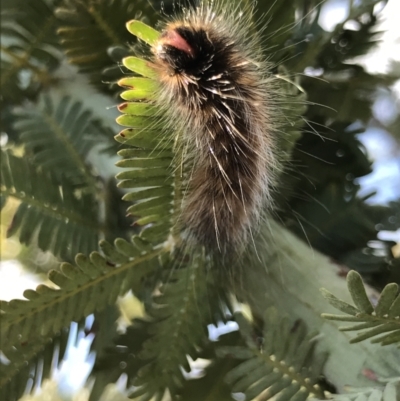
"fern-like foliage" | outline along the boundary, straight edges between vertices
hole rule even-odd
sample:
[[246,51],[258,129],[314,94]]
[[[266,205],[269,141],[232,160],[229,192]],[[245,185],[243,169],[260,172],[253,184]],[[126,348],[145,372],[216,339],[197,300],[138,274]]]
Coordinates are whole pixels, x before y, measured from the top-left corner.
[[126,332],[117,336],[109,343],[107,348],[103,349],[97,359],[91,374],[94,380],[93,387],[90,396],[90,401],[95,401],[99,399],[106,386],[111,383],[115,383],[122,374],[126,374],[128,378],[128,383],[132,383],[138,372],[146,363],[146,361],[138,357],[144,343],[148,338],[148,329],[151,322],[136,319],[132,325],[127,328]]
[[[21,243],[27,244],[36,243],[43,250],[50,250],[54,254],[70,259],[79,252],[89,252],[97,248],[98,238],[102,228],[99,222],[98,211],[98,205],[92,193],[75,193],[75,187],[65,179],[55,179],[54,175],[40,169],[27,158],[20,158],[15,156],[9,151],[3,151],[1,155],[1,191],[3,200],[9,197],[17,199],[20,203],[8,231],[9,237],[17,232]],[[69,248],[65,247],[65,241],[68,241]]]
[[[119,108],[123,115],[117,119],[120,124],[129,127],[116,136],[117,141],[134,147],[118,152],[124,159],[117,164],[131,170],[118,174],[117,178],[121,180],[119,187],[134,189],[123,198],[135,202],[128,210],[139,225],[146,225],[141,232],[140,236],[156,245],[167,240],[169,235],[175,236],[178,224],[182,189],[185,185],[185,172],[180,163],[179,133],[172,133],[167,131],[171,127],[162,127],[162,117],[153,105],[153,97],[158,84],[154,77],[154,73],[145,60],[134,57],[126,57],[122,64],[137,75],[121,79],[118,83],[128,89],[120,95],[125,101]],[[210,317],[204,307],[197,307],[203,303],[203,298],[212,287],[208,284],[208,291],[200,278],[186,269],[175,271],[172,277],[171,289],[167,286],[164,296],[160,298],[164,308],[151,308],[150,315],[157,313],[153,338],[144,343],[144,349],[141,355],[150,359],[150,363],[141,369],[132,384],[137,388],[131,396],[147,400],[154,396],[158,399],[163,398],[166,388],[173,395],[177,395],[184,384],[184,377],[181,370],[182,365],[188,371],[187,355],[196,356],[196,347],[205,341],[204,324]],[[130,21],[127,25],[129,31],[149,45],[159,36],[158,32],[139,21]],[[198,273],[204,271],[204,260],[199,256],[191,261],[191,269]],[[184,275],[195,280],[192,284],[190,279],[174,281],[177,274]],[[185,300],[183,308],[176,304],[176,300]],[[301,389],[300,385],[293,394]]]
[[139,356],[147,362],[139,371],[132,384],[137,388],[130,396],[139,397],[142,401],[150,399],[155,396],[157,400],[161,400],[166,390],[174,397],[180,388],[184,385],[185,379],[182,369],[189,373],[190,367],[187,359],[189,355],[195,360],[199,350],[208,340],[207,324],[213,323],[213,315],[223,304],[218,305],[220,300],[218,287],[213,280],[213,276],[206,268],[203,255],[195,254],[191,259],[187,268],[178,268],[171,273],[167,282],[160,289],[162,295],[153,298],[154,303],[148,312],[152,320],[147,331],[151,338],[145,341]]
[[[156,146],[151,138],[152,131],[146,131],[145,135],[134,129],[128,129],[119,134],[118,138],[127,137],[125,142],[136,143],[140,142],[143,148],[125,149],[117,153],[124,158],[116,164],[120,167],[127,168],[128,170],[117,174],[117,179],[121,180],[118,184],[118,188],[128,188],[132,190],[124,195],[123,200],[134,202],[127,210],[129,216],[134,218],[136,225],[142,227],[141,237],[155,244],[166,240],[172,227],[172,221],[174,201],[174,193],[173,180],[171,173],[172,152],[167,149],[158,151],[150,146]],[[146,142],[150,143],[146,150]]]
[[[167,240],[170,234],[174,239],[179,232],[178,220],[185,178],[185,173],[179,164],[180,158],[179,133],[174,135],[170,129],[163,126],[160,113],[153,105],[154,90],[157,85],[153,71],[147,65],[145,60],[134,57],[128,57],[123,60],[124,67],[140,76],[127,77],[120,80],[118,84],[128,89],[120,95],[127,102],[120,105],[119,110],[124,114],[117,119],[118,124],[129,127],[116,136],[116,141],[131,146],[118,152],[123,158],[117,165],[128,170],[118,174],[119,187],[131,190],[122,199],[135,202],[128,208],[128,212],[135,220],[136,225],[142,226],[140,237],[156,245]],[[154,337],[144,343],[141,356],[151,361],[139,371],[133,383],[138,389],[131,395],[146,400],[154,396],[161,400],[167,388],[174,397],[183,385],[185,380],[181,369],[190,370],[187,360],[187,355],[195,356],[197,347],[206,341],[206,322],[211,320],[210,309],[199,306],[209,304],[213,293],[211,277],[206,278],[203,256],[198,255],[190,261],[190,268],[176,270],[170,278],[170,282],[164,287],[164,296],[154,299],[158,303],[163,303],[163,309],[151,307],[149,314],[156,320],[150,327],[151,333],[156,333]],[[127,25],[130,32],[149,44],[158,36],[158,32],[139,21],[132,21]],[[184,299],[185,303],[181,306],[175,302]]]
[[76,321],[115,302],[118,296],[125,293],[130,289],[136,289],[144,275],[159,269],[160,264],[156,256],[160,254],[160,250],[152,250],[150,245],[137,237],[133,237],[132,242],[128,242],[122,239],[117,239],[114,246],[104,241],[100,244],[107,258],[94,251],[89,257],[79,254],[76,258],[76,266],[64,262],[61,267],[61,271],[52,270],[49,274],[49,279],[59,288],[57,289],[44,285],[39,285],[36,290],[26,290],[24,294],[25,300],[0,301],[0,342],[5,356],[17,344],[27,341],[31,341],[44,336],[51,337],[72,321]]
[[[364,1],[357,5],[353,5],[347,18],[343,23],[337,24],[333,32],[330,40],[325,46],[319,55],[317,61],[320,67],[332,69],[342,69],[340,64],[349,59],[366,54],[379,42],[379,36],[383,33],[376,29],[378,19],[374,12],[374,8],[376,5],[376,1]],[[345,28],[347,21],[352,21],[353,30]]]
[[[345,21],[336,25],[335,29],[331,32],[327,32],[319,25],[318,20],[321,4],[317,2],[311,3],[308,8],[304,7],[304,20],[293,29],[294,34],[292,38],[293,47],[289,47],[288,52],[294,55],[293,59],[288,61],[292,71],[293,69],[299,71],[313,63],[315,67],[321,67],[329,71],[343,69],[342,63],[348,59],[367,53],[378,41],[376,37],[380,34],[374,29],[377,23],[377,19],[374,14],[374,8],[378,2],[377,0],[367,0],[357,3],[351,3],[348,16]],[[353,32],[345,27],[350,20],[354,28]],[[310,39],[306,41],[299,41],[300,38],[304,38],[308,34]],[[313,10],[313,5],[317,6]]]
[[[223,359],[213,359],[211,364],[207,366],[202,375],[202,377],[190,380],[186,382],[184,387],[180,393],[180,400],[185,401],[232,401],[236,398],[233,398],[230,390],[230,386],[224,381],[225,376],[233,367],[236,361],[225,358]],[[221,338],[226,336],[220,336],[218,340],[217,345],[222,341]]]
[[[369,204],[368,199],[373,193],[363,196],[359,194],[360,186],[356,179],[371,173],[371,163],[363,146],[357,136],[365,128],[347,123],[337,122],[320,127],[318,122],[325,123],[326,119],[320,119],[314,122],[308,122],[308,130],[297,142],[292,156],[296,167],[288,164],[287,171],[282,176],[280,199],[282,204],[286,204],[281,215],[287,227],[300,237],[309,242],[311,246],[349,267],[363,273],[376,272],[388,266],[393,260],[390,250],[392,243],[377,238],[379,231],[388,220],[393,220],[395,224],[388,226],[388,230],[396,230],[398,225],[394,208]],[[370,246],[372,241],[380,246],[379,253]],[[343,224],[348,224],[348,228],[343,231]]]
[[[73,263],[64,263],[58,271],[51,271],[49,277],[54,286],[41,285],[24,293],[25,299],[0,303],[0,392],[12,401],[18,399],[26,381],[39,383],[51,370],[51,358],[59,351],[61,360],[70,323],[94,313],[94,324],[91,330],[97,336],[92,349],[97,353],[91,401],[99,400],[106,384],[115,382],[123,372],[139,401],[160,400],[167,394],[182,400],[228,401],[237,392],[251,398],[303,401],[310,397],[324,398],[318,384],[325,356],[314,352],[315,338],[307,334],[303,324],[291,325],[270,310],[266,315],[264,328],[260,331],[238,314],[239,331],[213,342],[207,337],[207,324],[222,320],[228,304],[220,292],[217,263],[194,247],[185,253],[180,249],[179,222],[183,191],[187,186],[188,166],[182,166],[180,133],[168,126],[154,106],[154,94],[157,82],[145,59],[128,57],[132,41],[136,55],[145,53],[136,39],[151,45],[159,33],[142,22],[153,22],[156,13],[149,11],[150,2],[161,8],[159,0],[1,0],[15,25],[6,24],[2,34],[9,40],[2,50],[2,66],[12,79],[1,84],[7,86],[7,122],[5,132],[10,136],[14,127],[23,146],[23,159],[8,151],[2,154],[2,206],[9,196],[21,201],[8,234],[18,233],[22,243],[37,244],[70,262],[78,251],[89,256],[78,255]],[[370,165],[347,128],[356,118],[367,122],[371,114],[369,96],[379,84],[391,82],[392,77],[372,76],[359,67],[343,64],[347,59],[365,52],[375,41],[373,30],[376,20],[372,10],[378,0],[353,2],[350,18],[361,24],[355,34],[341,26],[331,33],[318,26],[319,0],[303,1],[284,0],[260,2],[256,15],[267,14],[271,22],[260,30],[272,62],[286,61],[273,72],[284,77],[281,91],[293,96],[291,107],[281,106],[289,124],[281,129],[282,160],[288,159],[304,121],[297,118],[304,110],[305,94],[287,76],[286,68],[303,73],[306,67],[323,67],[322,77],[331,84],[328,100],[318,80],[298,76],[295,81],[310,91],[308,114],[310,132],[323,134],[329,117],[338,118],[329,107],[339,109],[343,139],[339,144],[350,154],[340,166],[334,158],[331,168],[310,162],[337,153],[337,135],[318,149],[306,141],[300,142],[294,162],[308,167],[311,186],[318,186],[317,202],[330,201],[331,216],[321,219],[313,207],[296,208],[322,224],[341,223],[321,245],[330,251],[346,237],[346,243],[366,243],[375,233],[375,225],[361,212],[355,193],[339,186],[349,172],[357,177],[370,171]],[[120,193],[106,174],[98,174],[89,162],[91,148],[106,143],[113,133],[97,121],[78,103],[64,97],[57,105],[48,97],[32,108],[24,99],[36,99],[39,90],[54,79],[50,73],[58,64],[58,39],[62,42],[66,58],[99,89],[114,92],[113,82],[126,73],[119,83],[125,89],[118,122],[127,128],[115,137],[122,159],[118,164],[124,171],[118,174],[119,186],[130,206],[128,212],[135,222],[131,229],[119,210]],[[147,319],[136,321],[123,336],[107,328],[115,322],[115,299],[131,289],[146,307]],[[357,297],[356,308],[334,301],[348,311],[359,311],[350,317],[397,321],[400,302],[397,287],[390,285],[372,313],[362,296]],[[187,380],[185,372],[191,370],[188,357],[209,359],[211,363],[201,379]],[[380,393],[384,401],[391,401],[392,387]],[[390,331],[390,341],[398,341],[399,333],[398,329]],[[318,102],[330,104],[322,112],[313,105]],[[312,152],[315,158],[296,157],[302,152]],[[348,211],[359,224],[353,224],[344,216]],[[131,230],[140,233],[129,241],[125,238]],[[14,113],[10,112],[16,102],[24,106]],[[102,253],[95,252],[100,237]],[[365,22],[361,16],[365,13],[371,17]],[[55,21],[53,14],[54,4],[57,8]],[[116,63],[123,56],[123,66]],[[297,15],[305,17],[296,23]],[[335,63],[328,62],[331,54]]]
[[[307,93],[315,94],[311,100],[315,106],[311,109],[308,118],[315,121],[316,115],[322,115],[330,119],[331,118],[341,122],[351,122],[359,120],[367,124],[371,116],[371,106],[377,89],[381,86],[388,86],[394,83],[398,79],[398,75],[384,74],[369,74],[362,66],[350,64],[342,64],[340,70],[335,70],[320,76],[326,81],[324,85],[318,85],[312,77],[306,77],[302,80],[302,84]],[[323,95],[323,90],[318,92],[317,87],[321,89],[321,86],[329,90],[330,96],[328,97]]]
[[0,365],[0,389],[3,399],[9,401],[17,401],[24,392],[29,393],[39,386],[44,379],[49,377],[53,369],[58,366],[62,360],[66,350],[70,331],[65,329],[53,337],[43,337],[30,340],[15,345],[7,352],[6,356],[7,360],[3,359]]
[[[154,321],[136,319],[132,326],[128,327],[126,333],[119,335],[114,341],[114,345],[108,348],[104,354],[97,360],[94,369],[92,373],[95,379],[95,383],[92,390],[90,401],[98,400],[100,395],[107,384],[114,382],[123,374],[128,375],[128,385],[132,384],[139,371],[149,362],[144,359],[140,358],[140,352],[143,347],[144,342],[149,339],[149,333],[152,332],[151,327],[154,327]],[[215,349],[223,344],[228,345],[237,344],[241,339],[237,331],[220,336],[216,342],[210,341],[201,349],[199,348],[195,353],[198,357],[212,360],[212,363],[203,371],[201,376],[184,381],[183,387],[177,390],[179,399],[187,401],[202,401],[206,400],[215,401],[232,401],[231,393],[228,386],[223,380],[224,377],[236,361],[224,358],[222,359],[216,357]],[[199,303],[198,308],[202,307]]]
[[[370,196],[360,199],[357,195],[359,188],[358,186],[347,186],[344,184],[333,184],[326,186],[323,192],[315,195],[319,202],[318,206],[312,205],[308,201],[298,202],[297,212],[299,216],[313,216],[305,221],[303,227],[297,226],[295,231],[300,237],[303,233],[302,228],[306,237],[314,247],[325,254],[333,256],[339,254],[344,255],[351,250],[363,247],[378,234],[373,220],[368,218],[369,207],[363,202]],[[340,228],[344,221],[352,220],[353,225],[344,233]]]
[[53,5],[44,0],[34,0],[36,1],[6,3],[2,9],[1,20],[1,86],[3,102],[19,103],[24,99],[34,97],[42,87],[50,83],[52,79],[50,72],[58,66],[61,58],[61,53],[58,49],[58,42],[56,34],[57,21],[53,14]]
[[[400,398],[400,378],[397,378],[389,380],[384,380],[388,383],[386,385],[372,388],[361,389],[355,389],[347,394],[332,394],[329,399],[333,401],[398,401]],[[315,399],[311,399],[311,401],[316,401]]]
[[20,108],[16,112],[17,121],[14,126],[19,131],[21,139],[27,150],[33,154],[33,162],[44,169],[50,170],[56,177],[68,179],[74,186],[87,188],[84,190],[96,194],[99,190],[99,184],[87,161],[87,156],[89,152],[96,144],[107,143],[107,139],[112,137],[112,131],[93,118],[91,112],[82,108],[81,102],[74,102],[68,97],[64,97],[55,105],[53,100],[48,96],[44,96],[41,103],[36,106]]
[[310,396],[323,397],[323,393],[318,383],[326,357],[326,354],[313,355],[316,342],[312,335],[307,335],[304,323],[298,323],[291,329],[287,320],[280,318],[275,309],[268,309],[265,315],[263,334],[260,342],[255,335],[249,322],[240,314],[235,315],[246,344],[242,346],[221,347],[218,352],[219,357],[229,356],[242,361],[227,374],[225,380],[231,387],[232,393],[243,392],[247,400],[251,400],[257,397],[266,400],[278,395],[280,401],[304,400]]
[[[378,38],[376,7],[379,2],[378,0],[367,0],[351,3],[348,17],[331,32],[326,31],[318,24],[318,16],[319,8],[308,16],[305,21],[310,23],[301,23],[293,28],[294,35],[285,47],[288,60],[285,64],[291,71],[303,72],[305,68],[313,67],[318,76],[324,80],[325,84],[317,83],[314,77],[303,76],[301,83],[306,92],[312,96],[308,99],[313,107],[309,109],[307,117],[309,121],[316,121],[323,124],[317,116],[323,115],[336,121],[349,122],[360,120],[367,123],[371,117],[371,108],[375,92],[381,85],[386,86],[398,79],[394,74],[370,74],[361,66],[346,61],[367,53],[373,46],[379,42]],[[328,97],[323,88],[330,92]],[[307,36],[309,40],[301,40]],[[309,7],[313,7],[311,1]],[[383,6],[385,2],[380,2]],[[347,26],[352,26],[351,30]]]
[[[174,234],[172,221],[177,222],[177,214],[180,210],[181,194],[184,178],[179,166],[174,166],[173,161],[179,163],[179,134],[174,138],[171,131],[163,127],[159,112],[152,102],[157,83],[154,79],[154,71],[148,67],[145,60],[132,56],[124,59],[123,64],[131,71],[141,76],[128,77],[120,80],[118,84],[128,89],[120,95],[126,102],[120,105],[119,109],[123,114],[117,119],[118,123],[129,128],[125,129],[116,136],[117,141],[130,147],[120,151],[119,155],[124,158],[116,164],[120,167],[130,169],[117,175],[117,179],[121,180],[118,185],[121,188],[127,188],[132,190],[124,196],[124,200],[136,202],[128,210],[129,215],[133,217],[137,226],[143,226],[140,236],[155,244],[166,241],[170,233]],[[138,21],[130,21],[128,28],[132,33],[148,42],[158,36],[158,32]]]
[[355,307],[339,299],[325,289],[321,290],[323,295],[329,302],[333,306],[347,315],[323,314],[324,319],[358,323],[353,325],[339,328],[343,331],[362,331],[349,342],[356,343],[368,339],[372,339],[371,342],[386,345],[400,343],[400,296],[398,284],[394,283],[389,284],[383,289],[378,302],[375,307],[369,299],[360,275],[354,271],[350,271],[347,276],[348,289],[355,305]]
[[60,26],[58,34],[66,55],[69,62],[78,66],[81,72],[89,74],[91,82],[99,89],[106,90],[111,86],[104,83],[113,84],[121,74],[121,70],[111,56],[114,52],[118,52],[118,61],[129,53],[128,45],[132,38],[125,28],[126,21],[133,18],[138,18],[148,9],[149,5],[148,1],[139,0],[134,2],[127,0],[64,0],[60,7],[56,10],[56,14],[60,21]]
[[174,397],[181,396],[190,382],[186,380],[183,371],[190,372],[188,356],[193,358],[203,357],[202,349],[210,348],[207,332],[207,325],[221,319],[225,306],[229,304],[211,272],[206,270],[201,255],[196,255],[194,259],[186,260],[178,269],[168,270],[161,276],[163,283],[157,290],[148,304],[146,318],[134,320],[133,325],[127,328],[127,332],[114,338],[113,345],[102,352],[95,365],[92,374],[95,380],[90,399],[95,401],[108,383],[115,382],[122,373],[127,375],[128,389],[132,386],[136,389],[131,395],[142,400],[154,397],[160,399],[167,390]]

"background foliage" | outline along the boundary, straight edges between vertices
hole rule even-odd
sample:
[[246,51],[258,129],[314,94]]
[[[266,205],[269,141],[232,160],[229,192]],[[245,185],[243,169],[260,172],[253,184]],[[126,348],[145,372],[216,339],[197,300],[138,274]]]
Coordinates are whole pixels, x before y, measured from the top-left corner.
[[[276,198],[277,209],[256,240],[235,267],[235,281],[195,247],[189,255],[171,247],[168,237],[177,235],[173,224],[179,214],[180,178],[172,172],[173,148],[167,131],[161,151],[153,152],[160,143],[161,128],[150,99],[151,73],[143,64],[144,46],[124,25],[132,18],[157,28],[161,10],[168,14],[174,10],[170,2],[119,0],[1,0],[1,123],[3,148],[1,155],[1,205],[13,215],[6,234],[24,244],[18,258],[28,270],[48,272],[48,282],[24,293],[24,299],[0,302],[0,390],[7,401],[35,392],[63,360],[68,341],[76,342],[77,332],[69,329],[71,322],[78,322],[78,332],[95,337],[91,348],[96,357],[91,374],[90,401],[103,399],[106,385],[117,381],[123,373],[127,379],[126,394],[141,401],[166,397],[193,400],[269,399],[277,394],[279,400],[323,399],[330,393],[343,392],[344,355],[352,348],[332,324],[324,337],[318,306],[327,307],[318,291],[309,292],[308,307],[315,315],[295,314],[284,300],[298,299],[310,282],[322,282],[326,299],[346,315],[324,314],[326,320],[354,322],[347,330],[361,331],[353,342],[372,338],[383,345],[400,343],[399,257],[392,251],[394,243],[377,238],[379,230],[397,230],[400,226],[400,200],[382,206],[368,203],[369,196],[360,197],[358,179],[372,172],[372,165],[358,137],[368,125],[376,123],[371,109],[379,90],[391,91],[390,86],[399,76],[398,68],[385,75],[370,74],[352,59],[369,52],[378,39],[376,0],[352,1],[348,18],[330,33],[317,24],[322,2],[300,0],[258,1],[255,17],[261,21],[267,56],[277,65],[273,73],[286,74],[292,83],[281,84],[291,101],[287,112],[289,143],[281,144],[288,157]],[[364,387],[359,395],[335,395],[336,399],[394,400],[399,398],[400,355],[393,345],[390,349],[391,360],[377,347],[373,358],[367,345],[356,353],[360,368],[347,384]],[[145,310],[122,332],[117,329],[117,298],[131,291]],[[337,275],[337,264],[358,271],[375,290],[382,291],[379,302],[371,302],[358,273],[347,275],[353,306],[348,301],[343,279]],[[249,278],[257,272],[259,282],[279,280],[274,291],[262,286],[262,295]],[[225,323],[238,329],[211,339],[212,328]],[[121,87],[125,86],[118,122],[128,128],[121,132],[114,121]],[[133,82],[147,98],[148,103],[134,103],[137,93],[129,89]],[[319,252],[329,257],[318,259],[318,273],[307,270]],[[278,279],[288,272],[299,280],[293,288],[288,281]],[[208,364],[198,375],[192,362],[206,360]],[[397,120],[386,129],[399,137]],[[44,255],[52,255],[46,264],[36,262]],[[283,253],[294,256],[291,260],[275,256]],[[131,30],[140,35],[140,27]]]

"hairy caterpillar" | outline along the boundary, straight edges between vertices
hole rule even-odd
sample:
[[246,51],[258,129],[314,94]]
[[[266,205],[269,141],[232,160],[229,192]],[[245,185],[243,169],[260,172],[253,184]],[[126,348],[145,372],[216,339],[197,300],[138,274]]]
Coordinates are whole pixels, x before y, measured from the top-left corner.
[[271,111],[276,93],[274,81],[270,73],[270,67],[261,54],[261,46],[253,28],[251,10],[227,10],[217,5],[203,1],[199,7],[186,10],[180,17],[166,23],[159,39],[152,48],[154,69],[157,73],[161,88],[158,98],[158,105],[164,109],[170,120],[184,135],[185,159],[192,160],[193,165],[188,182],[188,190],[183,202],[182,222],[190,238],[212,250],[225,251],[246,243],[251,229],[257,225],[262,207],[271,203],[271,192],[274,185],[277,163],[275,153],[275,120]]

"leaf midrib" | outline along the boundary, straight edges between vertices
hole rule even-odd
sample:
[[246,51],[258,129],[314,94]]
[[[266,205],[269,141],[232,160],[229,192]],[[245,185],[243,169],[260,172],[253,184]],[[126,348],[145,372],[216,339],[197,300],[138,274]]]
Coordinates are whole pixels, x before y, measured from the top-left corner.
[[[31,196],[26,194],[27,193],[22,194],[22,191],[14,191],[10,189],[1,188],[2,196],[10,196],[15,198],[26,204],[27,204],[40,210],[45,214],[53,218],[57,219],[61,217],[63,219],[68,219],[73,222],[84,227],[84,228],[88,228],[96,231],[96,232],[104,230],[101,224],[95,225],[93,223],[93,219],[85,220],[82,215],[73,212],[64,208],[62,208],[58,205],[51,204],[48,206]],[[53,209],[54,206],[57,209]]]
[[70,138],[66,132],[62,128],[59,123],[55,120],[53,116],[43,111],[42,114],[45,121],[49,125],[51,130],[62,144],[64,145],[68,154],[70,154],[71,158],[77,166],[79,171],[81,171],[88,185],[88,188],[92,193],[97,194],[98,190],[97,182],[94,176],[90,172],[88,167],[81,155],[71,143]]
[[[122,265],[101,275],[93,280],[81,285],[77,285],[76,289],[70,290],[64,290],[62,287],[59,291],[61,292],[66,291],[65,294],[55,298],[46,303],[42,304],[35,308],[29,311],[29,316],[25,315],[19,316],[13,319],[11,315],[9,321],[5,318],[10,315],[10,311],[3,315],[4,319],[2,322],[2,327],[3,331],[7,331],[11,326],[19,324],[29,317],[30,320],[34,316],[54,306],[55,305],[75,296],[80,293],[85,292],[90,288],[116,275],[121,274],[127,270],[141,263],[151,259],[166,251],[162,248],[147,254],[128,263]],[[147,265],[140,273],[140,277],[138,275],[137,279],[139,279],[153,270],[152,266]],[[55,331],[54,327],[49,333],[45,333],[48,335],[66,326],[70,321],[65,324],[61,324]],[[106,292],[104,296],[108,297],[110,293]],[[85,309],[83,305],[81,309],[82,311]],[[73,283],[73,278],[69,280]],[[97,309],[95,305],[93,311]],[[36,300],[29,302],[38,302]]]
[[283,364],[284,360],[282,361],[273,359],[271,355],[260,354],[257,350],[253,350],[254,356],[263,359],[267,365],[271,365],[278,370],[306,389],[310,394],[314,394],[321,399],[324,399],[323,393],[317,384],[313,385],[312,383],[307,381],[309,378],[302,375],[295,370],[290,369],[291,365]]
[[33,51],[36,47],[52,28],[57,19],[53,15],[43,26],[42,30],[37,33],[33,40],[28,42],[28,45],[23,54],[19,56],[5,47],[1,45],[1,50],[11,56],[14,61],[11,66],[1,77],[1,82],[8,82],[13,75],[17,74],[21,67],[26,67],[32,71],[38,76],[40,76],[46,73],[46,70],[43,70],[31,64],[29,61]]
[[111,25],[107,24],[107,22],[100,13],[97,12],[96,8],[92,5],[87,5],[86,7],[89,14],[92,15],[95,20],[97,24],[105,34],[111,41],[113,45],[118,45],[122,43],[124,43],[124,39],[119,38],[117,33],[113,31]]

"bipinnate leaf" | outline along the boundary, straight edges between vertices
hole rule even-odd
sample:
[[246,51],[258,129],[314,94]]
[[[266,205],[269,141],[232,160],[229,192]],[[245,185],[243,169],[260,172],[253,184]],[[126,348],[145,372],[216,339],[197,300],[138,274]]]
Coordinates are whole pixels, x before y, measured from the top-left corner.
[[[154,94],[158,86],[154,71],[146,60],[131,56],[123,59],[123,64],[137,76],[127,76],[119,80],[118,84],[126,89],[120,96],[126,101],[119,106],[122,115],[117,118],[117,122],[121,125],[127,127],[115,137],[116,141],[128,147],[117,152],[123,158],[117,162],[117,166],[126,169],[115,177],[119,180],[118,187],[129,189],[122,199],[133,203],[127,210],[129,216],[133,217],[136,226],[142,227],[140,237],[154,244],[158,244],[167,240],[174,228],[179,233],[178,217],[181,211],[182,191],[184,185],[185,175],[180,172],[181,167],[175,164],[179,159],[180,146],[177,142],[180,136],[174,136],[172,130],[165,126],[162,113],[154,104]],[[149,42],[160,34],[140,21],[129,21],[128,28],[132,33]]]
[[[333,401],[398,401],[400,398],[400,378],[394,378],[387,380],[383,380],[382,379],[383,383],[379,383],[374,387],[359,389],[354,389],[350,388],[348,393],[334,394],[330,394],[329,399]],[[313,397],[310,401],[317,401]]]
[[160,267],[157,256],[162,253],[163,249],[146,251],[143,247],[138,249],[136,242],[131,244],[132,255],[140,251],[140,256],[133,256],[121,255],[125,257],[118,263],[103,256],[96,252],[91,253],[89,258],[79,253],[75,260],[75,265],[64,263],[61,267],[61,271],[52,270],[49,274],[49,278],[57,288],[41,284],[34,290],[26,290],[24,294],[25,300],[0,301],[0,342],[5,356],[10,352],[15,344],[27,341],[31,341],[44,336],[51,337],[72,321],[76,321],[115,302],[118,296],[139,285],[141,278]]
[[317,383],[326,358],[324,354],[315,355],[314,349],[315,345],[313,335],[307,334],[303,322],[296,322],[292,328],[287,320],[279,316],[275,309],[271,308],[266,311],[264,322],[263,338],[258,341],[252,327],[243,315],[236,313],[235,318],[239,325],[240,331],[247,345],[222,347],[216,352],[220,357],[227,356],[240,360],[240,363],[227,374],[225,380],[230,386],[233,393],[244,393],[247,401],[260,396],[266,400],[277,396],[279,400],[291,401],[304,400],[311,396],[322,397],[322,391]]
[[73,335],[76,342],[77,329],[76,332],[64,329],[52,337],[46,336],[22,342],[14,345],[12,349],[7,354],[7,363],[3,358],[0,363],[0,393],[5,401],[17,401],[21,397],[23,393],[27,394],[31,393],[40,386],[44,379],[49,378],[54,368],[59,366],[64,356],[69,338]]
[[11,4],[2,6],[1,23],[1,72],[0,76],[2,93],[2,98],[6,104],[14,103],[20,103],[26,98],[33,99],[42,88],[48,86],[53,80],[52,71],[59,65],[61,58],[61,53],[58,47],[58,41],[55,33],[57,24],[52,7],[47,0],[36,0],[32,2],[19,3],[16,1]]
[[150,7],[148,1],[138,0],[133,2],[128,0],[92,0],[88,1],[70,0],[65,0],[55,13],[59,20],[59,26],[58,33],[62,47],[69,62],[77,66],[81,72],[89,75],[91,83],[103,91],[115,90],[115,84],[121,74],[121,69],[118,63],[121,57],[115,60],[112,53],[121,53],[125,55],[130,53],[129,45],[132,41],[132,37],[126,29],[124,24],[131,18],[143,18],[148,20],[147,15],[151,16]]
[[372,338],[371,342],[386,345],[400,343],[400,297],[399,288],[396,283],[390,283],[383,289],[378,302],[374,307],[368,298],[360,274],[354,271],[349,271],[347,278],[348,288],[354,302],[356,304],[356,308],[338,299],[327,290],[321,289],[322,294],[332,306],[352,316],[329,314],[322,314],[325,319],[332,320],[353,322],[358,323],[351,326],[341,327],[340,330],[345,331],[361,331],[358,335],[350,341],[354,343]]
[[208,340],[207,324],[213,323],[213,313],[223,306],[219,292],[219,288],[216,284],[212,272],[207,270],[202,253],[194,252],[187,264],[183,263],[181,267],[174,269],[160,289],[161,295],[153,297],[153,304],[148,313],[151,320],[148,326],[148,333],[150,337],[143,345],[139,356],[145,364],[138,372],[132,383],[136,388],[130,397],[138,397],[143,401],[154,397],[159,401],[167,391],[174,397],[185,383],[185,377],[182,370],[190,371],[188,355],[195,359],[200,349]]
[[56,177],[46,170],[40,169],[29,157],[18,158],[10,151],[3,151],[1,155],[1,186],[2,196],[5,200],[9,197],[16,199],[20,202],[7,233],[10,236],[17,234],[21,243],[29,245],[36,244],[44,251],[49,250],[54,254],[70,261],[77,252],[89,252],[97,248],[98,236],[103,230],[98,214],[98,202],[92,193],[82,193],[64,177]]
[[125,333],[114,336],[113,341],[109,342],[107,346],[98,357],[92,370],[91,375],[95,381],[90,396],[90,401],[97,401],[105,388],[108,384],[116,382],[122,374],[127,374],[128,384],[132,383],[138,372],[147,362],[138,357],[144,342],[149,339],[149,335],[148,331],[149,327],[152,323],[147,321],[136,319],[131,326],[128,326]]
[[102,124],[92,116],[91,112],[83,107],[81,102],[74,101],[68,96],[64,97],[57,103],[49,96],[43,96],[37,105],[29,107],[18,108],[15,113],[16,121],[15,128],[20,134],[21,139],[27,150],[33,154],[33,162],[44,169],[49,170],[57,177],[66,178],[73,184],[79,187],[85,188],[85,192],[100,193],[102,189],[96,176],[87,159],[88,154],[95,145],[109,146],[113,134],[112,130]]

